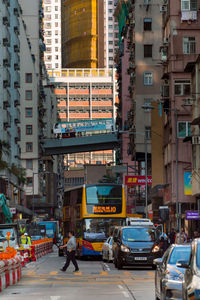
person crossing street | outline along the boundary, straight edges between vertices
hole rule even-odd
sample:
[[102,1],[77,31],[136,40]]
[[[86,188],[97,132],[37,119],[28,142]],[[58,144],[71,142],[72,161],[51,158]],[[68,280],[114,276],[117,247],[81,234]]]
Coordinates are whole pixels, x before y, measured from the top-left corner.
[[65,272],[70,264],[71,260],[75,268],[74,272],[78,272],[79,270],[79,268],[75,257],[76,243],[76,239],[73,232],[71,230],[69,233],[69,239],[66,245],[60,246],[61,249],[66,248],[67,248],[67,255],[66,262],[61,271]]

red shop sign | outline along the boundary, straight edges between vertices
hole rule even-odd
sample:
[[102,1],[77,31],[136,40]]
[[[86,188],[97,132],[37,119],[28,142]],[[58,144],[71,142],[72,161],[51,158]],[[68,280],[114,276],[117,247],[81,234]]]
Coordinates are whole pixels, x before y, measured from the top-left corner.
[[[146,177],[144,176],[125,176],[125,185],[145,185],[146,181]],[[147,176],[147,183],[148,185],[152,185],[152,176]]]

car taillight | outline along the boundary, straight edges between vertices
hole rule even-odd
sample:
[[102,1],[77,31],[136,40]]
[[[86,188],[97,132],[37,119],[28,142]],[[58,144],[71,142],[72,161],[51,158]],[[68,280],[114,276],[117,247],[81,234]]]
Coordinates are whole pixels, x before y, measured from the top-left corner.
[[90,250],[94,250],[92,244],[90,242],[84,241],[83,240],[82,244],[85,248]]

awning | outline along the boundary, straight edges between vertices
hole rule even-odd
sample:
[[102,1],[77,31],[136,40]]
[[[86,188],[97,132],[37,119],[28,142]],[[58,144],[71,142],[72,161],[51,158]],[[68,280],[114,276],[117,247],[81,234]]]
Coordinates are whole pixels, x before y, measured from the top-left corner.
[[195,62],[188,62],[184,70],[184,72],[192,72],[194,68],[195,64]]
[[184,138],[183,141],[184,142],[192,142],[192,136],[188,136]]
[[191,125],[200,125],[200,116],[194,119],[193,120],[191,123]]

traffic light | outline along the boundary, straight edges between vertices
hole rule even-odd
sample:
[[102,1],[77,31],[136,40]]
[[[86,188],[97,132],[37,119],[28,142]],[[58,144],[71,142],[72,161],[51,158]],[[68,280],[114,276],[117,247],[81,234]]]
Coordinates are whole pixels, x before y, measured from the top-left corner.
[[167,222],[165,221],[169,220],[169,207],[167,206],[160,206],[159,209],[159,214],[160,218],[163,222]]

